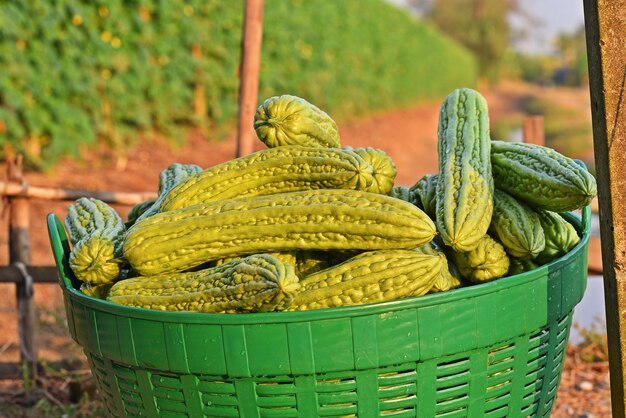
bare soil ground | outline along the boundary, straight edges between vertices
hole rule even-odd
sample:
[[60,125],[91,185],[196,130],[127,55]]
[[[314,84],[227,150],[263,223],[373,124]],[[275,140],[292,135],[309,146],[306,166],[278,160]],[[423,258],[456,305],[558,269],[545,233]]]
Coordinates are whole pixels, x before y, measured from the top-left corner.
[[[192,163],[207,167],[234,157],[235,153],[234,135],[218,143],[196,133],[190,135],[184,146],[174,148],[159,138],[142,139],[123,164],[107,151],[101,149],[85,152],[83,162],[67,160],[49,173],[28,172],[26,176],[30,185],[110,191],[156,191],[159,172],[173,162]],[[437,172],[437,125],[439,102],[420,104],[410,108],[381,113],[362,119],[339,124],[343,144],[356,147],[369,146],[382,149],[392,157],[398,168],[397,184],[410,186],[425,174]],[[605,417],[610,415],[608,363],[602,353],[601,345],[593,344],[586,350],[601,354],[583,358],[581,347],[570,347],[553,417]],[[57,285],[38,284],[35,291],[40,320],[40,357],[47,361],[72,360],[84,361],[80,348],[69,339],[64,327],[64,315],[61,292]],[[70,202],[34,201],[30,209],[32,252],[32,263],[36,265],[53,265],[45,226],[45,215],[52,212],[63,218]],[[0,364],[19,360],[18,337],[16,321],[14,287],[0,284]],[[2,380],[0,375],[0,402],[24,403],[24,407],[11,416],[33,416],[33,405],[43,398],[64,402],[76,401],[71,393],[72,385],[67,377],[62,379],[63,391],[48,392],[27,398],[19,381]],[[492,120],[519,112],[519,103],[530,94],[555,95],[554,91],[537,92],[515,85],[495,90],[485,90]],[[0,265],[7,265],[7,213],[3,204],[0,216]],[[559,99],[584,106],[585,93],[565,91]],[[126,206],[115,206],[123,218],[130,208]],[[80,380],[89,387],[89,371]],[[260,149],[264,146],[259,143],[256,148]]]

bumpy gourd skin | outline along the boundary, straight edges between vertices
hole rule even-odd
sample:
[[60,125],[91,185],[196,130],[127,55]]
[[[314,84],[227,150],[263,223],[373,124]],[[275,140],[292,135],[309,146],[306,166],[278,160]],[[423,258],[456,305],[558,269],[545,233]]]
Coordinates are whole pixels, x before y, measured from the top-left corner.
[[373,168],[354,152],[348,150],[294,146],[286,146],[267,149],[219,164],[190,177],[171,190],[161,205],[161,212],[168,211],[195,204],[246,196],[254,196],[314,189],[344,189],[367,190],[374,183]]
[[440,274],[433,284],[433,286],[429,292],[432,293],[445,291],[456,288],[461,286],[461,282],[459,278],[451,274],[447,257],[441,248],[433,241],[432,241],[414,249],[420,253],[435,256],[441,258],[442,265],[440,270]]
[[113,283],[109,283],[100,285],[91,285],[87,283],[82,283],[79,289],[82,293],[95,298],[105,300],[111,287],[112,287]]
[[442,267],[442,261],[440,257],[409,250],[394,250],[390,251],[370,251],[362,253],[342,263],[311,275],[300,281],[300,289],[286,306],[285,310],[303,310],[345,306],[386,301],[426,294],[431,289]]
[[70,253],[69,264],[77,279],[84,282],[97,285],[111,282],[119,276],[123,241],[126,230],[124,223],[118,213],[106,203],[94,198],[79,198],[69,207],[65,222],[73,247]]
[[371,186],[364,190],[375,193],[389,194],[393,187],[397,173],[397,169],[391,157],[382,150],[370,147],[353,149],[350,147],[343,147],[345,149],[351,150],[363,158],[366,163],[370,164],[373,168],[373,172],[374,180]]
[[462,252],[452,251],[451,253],[455,263],[459,270],[463,278],[475,283],[480,283],[493,280],[502,277],[506,275],[509,269],[510,261],[502,245],[486,234],[479,242],[476,248],[468,252]]
[[254,119],[254,127],[257,137],[270,148],[288,145],[297,145],[309,147],[321,147],[336,148],[340,147],[340,139],[337,124],[329,115],[314,105],[302,98],[290,95],[268,97],[257,110]]
[[476,247],[481,238],[487,233],[493,209],[493,179],[491,170],[490,153],[489,120],[486,99],[475,90],[464,88],[454,91],[445,98],[440,110],[438,134],[439,172],[436,193],[436,217],[437,229],[441,234],[443,241],[457,251],[469,251]]
[[109,291],[107,299],[112,302],[125,305],[150,309],[173,311],[190,311],[210,313],[229,313],[271,311],[279,304],[286,303],[299,286],[297,277],[292,266],[268,254],[258,254],[230,261],[219,266],[193,272],[133,278],[117,282]]
[[137,222],[127,233],[124,244],[124,255],[132,267],[142,275],[149,275],[186,270],[208,261],[245,254],[297,250],[362,250],[414,248],[431,240],[437,234],[434,224],[420,209],[409,203],[384,195],[361,191],[322,189],[224,200],[191,206],[161,213]]
[[437,189],[438,175],[434,174],[426,174],[410,188],[410,191],[415,198],[414,203],[419,207],[424,210],[425,213],[434,220],[436,216]]
[[106,235],[106,232],[98,231],[86,237],[80,241],[73,247],[69,257],[69,264],[76,277],[83,282],[95,285],[99,285],[109,283],[115,280],[118,276],[120,272],[120,265],[122,261],[119,258],[114,244],[110,237]]
[[546,243],[543,230],[537,213],[532,209],[505,192],[496,189],[494,192],[494,209],[489,231],[503,246],[509,255],[521,259],[531,259],[536,257],[540,252],[544,250]]
[[389,193],[389,196],[405,201],[413,203],[411,198],[412,196],[409,188],[405,186],[394,186]]
[[158,196],[156,200],[152,206],[144,211],[137,219],[137,220],[152,216],[160,211],[161,206],[166,197],[175,187],[188,178],[203,171],[201,167],[193,164],[187,164],[173,163],[165,169],[161,171],[159,175]]
[[536,262],[542,264],[549,262],[567,253],[577,245],[580,240],[576,229],[559,214],[551,211],[539,210],[538,213],[539,220],[545,235],[545,247],[543,251],[537,255]]
[[548,210],[556,212],[564,212],[580,208],[590,203],[597,193],[596,181],[592,175],[573,160],[549,148],[533,144],[515,143],[509,143],[501,141],[492,141],[491,152],[493,175],[496,187],[527,203],[534,208]]
[[[349,258],[359,253],[355,251],[326,251],[304,250],[297,251],[288,251],[267,253],[288,264],[293,265],[295,269],[295,274],[301,279],[313,273],[324,269],[344,261]],[[215,261],[215,267],[230,261],[242,258],[242,256],[236,256]]]
[[121,242],[123,233],[125,229],[121,218],[117,212],[110,206],[99,199],[83,197],[78,199],[68,207],[67,214],[64,221],[72,244],[75,245],[84,238],[98,230],[108,231],[116,245]]

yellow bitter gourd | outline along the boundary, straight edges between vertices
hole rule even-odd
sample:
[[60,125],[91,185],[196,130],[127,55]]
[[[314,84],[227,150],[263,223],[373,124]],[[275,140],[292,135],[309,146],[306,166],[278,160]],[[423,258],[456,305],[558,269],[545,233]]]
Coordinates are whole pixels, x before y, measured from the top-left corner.
[[507,193],[497,189],[494,192],[494,209],[489,231],[492,236],[498,239],[508,253],[514,257],[521,259],[531,259],[537,256],[540,252],[544,250],[546,243],[543,230],[537,213],[531,208],[525,204],[519,201]]
[[441,257],[423,254],[410,250],[389,250],[387,251],[366,251],[342,263],[315,273],[300,281],[300,289],[286,306],[285,310],[303,310],[345,306],[386,301],[426,294],[437,280],[442,264]]
[[473,250],[466,252],[451,251],[451,255],[463,278],[475,283],[479,283],[493,280],[505,276],[508,272],[510,261],[502,245],[488,235],[484,235],[477,246]]
[[389,194],[393,187],[397,172],[396,166],[390,156],[380,149],[376,149],[371,147],[361,148],[344,147],[343,149],[354,151],[357,154],[362,157],[364,161],[373,167],[373,173],[374,181],[369,188],[364,190],[367,191],[384,194]]
[[270,148],[289,145],[297,145],[309,147],[323,147],[336,148],[340,147],[340,139],[337,124],[329,115],[314,105],[302,98],[290,95],[269,97],[258,108],[254,117],[254,127],[257,137]]
[[419,209],[411,204],[389,196],[366,192],[347,190],[322,189],[224,200],[191,206],[158,214],[140,221],[128,230],[124,243],[124,255],[134,269],[143,275],[149,275],[186,270],[209,261],[251,253],[302,250],[365,250],[414,248],[431,240],[436,234],[434,223]]
[[[304,250],[288,251],[267,253],[279,259],[285,263],[295,266],[295,274],[301,279],[313,273],[324,269],[341,262],[357,254],[355,251],[325,251]],[[217,260],[214,265],[218,266],[230,261],[242,258],[244,256],[238,256]]]
[[533,208],[559,212],[564,212],[580,208],[588,204],[597,193],[596,179],[584,168],[572,159],[565,156],[552,149],[534,144],[514,143],[509,143],[501,141],[492,141],[491,156],[493,175],[496,187],[527,203]]
[[354,152],[340,149],[318,148],[295,146],[286,146],[266,149],[219,164],[190,177],[171,190],[161,205],[161,212],[168,211],[195,204],[240,197],[316,189],[346,189],[367,190],[373,182],[373,168]]
[[486,100],[476,91],[465,87],[454,91],[446,97],[440,109],[438,135],[439,171],[436,194],[436,224],[444,243],[457,251],[471,251],[487,232],[491,219],[493,208],[493,181],[490,157],[490,143],[488,110]]
[[76,277],[81,281],[95,285],[108,283],[116,279],[120,272],[123,238],[127,228],[119,215],[111,206],[100,200],[92,198],[79,198],[69,206],[65,222],[73,247],[69,257],[69,264]]
[[95,298],[105,300],[111,287],[112,287],[113,283],[109,283],[100,285],[91,285],[87,283],[82,283],[79,289],[82,293]]
[[434,220],[436,216],[437,189],[438,175],[434,174],[427,174],[419,180],[410,188],[410,192],[414,198],[413,203],[425,211],[425,213]]
[[537,210],[539,220],[544,232],[545,238],[545,248],[537,256],[535,260],[538,264],[543,264],[553,260],[567,253],[577,245],[580,240],[576,229],[559,214],[554,212],[543,210]]
[[133,278],[117,282],[109,291],[107,299],[115,303],[142,308],[172,311],[190,311],[210,313],[229,313],[271,311],[278,305],[287,302],[299,286],[297,277],[292,266],[268,254],[255,254],[244,258],[233,260],[218,266],[192,272]]
[[[272,252],[267,252],[263,251],[259,253],[268,254],[280,260],[284,263],[291,265],[295,267],[297,263],[296,255],[296,251]],[[247,254],[245,255],[225,258],[215,261],[214,266],[218,266],[222,265],[231,261],[240,259],[253,254]],[[297,276],[297,269],[296,274]]]
[[419,253],[436,256],[441,258],[442,265],[440,271],[439,277],[435,281],[432,288],[429,292],[432,293],[445,291],[462,286],[461,284],[460,278],[453,275],[450,270],[448,260],[442,249],[433,241],[432,241],[414,249]]

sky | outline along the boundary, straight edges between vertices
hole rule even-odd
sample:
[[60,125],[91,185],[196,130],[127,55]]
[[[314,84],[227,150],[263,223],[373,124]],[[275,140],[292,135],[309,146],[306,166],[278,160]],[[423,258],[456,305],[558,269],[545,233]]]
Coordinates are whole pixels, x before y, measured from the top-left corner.
[[534,16],[538,17],[541,21],[539,25],[529,29],[529,37],[520,47],[523,52],[540,53],[549,53],[551,50],[551,41],[559,32],[572,32],[578,27],[584,23],[584,19],[583,4],[582,0],[522,0],[521,2],[523,7]]
[[[552,52],[552,40],[559,32],[573,32],[576,28],[584,23],[583,0],[520,0],[522,7],[539,20],[538,24],[531,27],[526,27],[528,33],[528,37],[522,44],[518,45],[521,52],[542,54]],[[407,0],[387,0],[394,4],[401,5],[405,4]],[[516,24],[517,21],[512,19],[512,23]]]

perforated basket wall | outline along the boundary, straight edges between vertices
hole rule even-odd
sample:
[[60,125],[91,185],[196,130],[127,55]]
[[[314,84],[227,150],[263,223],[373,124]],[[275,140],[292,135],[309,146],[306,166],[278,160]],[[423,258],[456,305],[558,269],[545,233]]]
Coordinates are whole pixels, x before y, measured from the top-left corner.
[[75,290],[67,263],[69,248],[62,225],[54,215],[49,215],[49,233],[61,280],[70,332],[86,353],[100,391],[112,416],[187,417],[487,417],[548,417],[558,390],[573,308],[581,300],[586,286],[587,246],[589,234],[589,208],[584,209],[582,222],[569,216],[583,237],[580,244],[567,255],[536,270],[477,286],[386,303],[311,311],[230,315],[164,312],[125,307],[89,297]]

